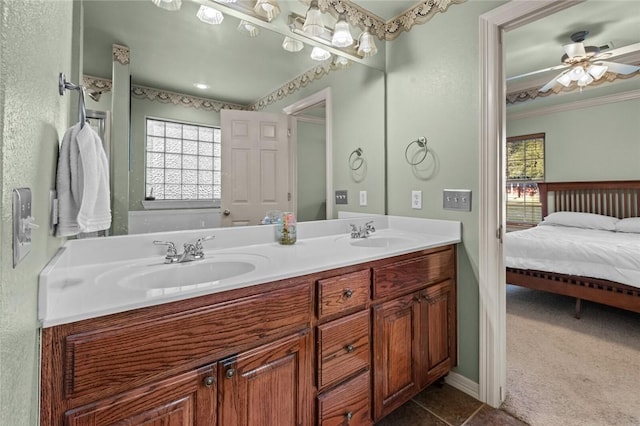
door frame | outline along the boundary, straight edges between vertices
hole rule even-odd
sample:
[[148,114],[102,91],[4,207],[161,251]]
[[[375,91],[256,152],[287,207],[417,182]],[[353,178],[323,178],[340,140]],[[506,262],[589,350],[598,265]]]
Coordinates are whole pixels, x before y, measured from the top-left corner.
[[[326,182],[326,219],[333,219],[334,206],[333,193],[333,143],[332,139],[333,131],[333,124],[332,99],[331,86],[324,89],[283,108],[283,113],[289,117],[291,127],[290,142],[290,155],[293,161],[297,155],[297,126],[295,122],[295,116],[305,110],[324,101],[325,107],[325,128]],[[293,205],[297,207],[297,161],[290,162],[296,166],[291,169],[291,179],[292,197]]]
[[479,394],[480,400],[495,408],[504,401],[506,386],[506,292],[504,258],[502,243],[506,225],[503,181],[505,181],[504,150],[506,139],[506,90],[502,37],[503,33],[580,3],[585,0],[544,0],[530,1],[514,0],[479,16],[479,85],[480,89],[479,122],[480,143],[479,158],[479,299]]

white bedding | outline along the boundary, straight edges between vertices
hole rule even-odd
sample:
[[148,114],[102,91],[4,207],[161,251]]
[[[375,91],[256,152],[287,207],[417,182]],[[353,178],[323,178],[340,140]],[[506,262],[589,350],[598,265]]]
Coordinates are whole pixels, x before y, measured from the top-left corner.
[[610,280],[640,288],[640,234],[606,231],[562,226],[540,225],[530,229],[507,233],[505,241],[505,266],[515,268],[545,271]]

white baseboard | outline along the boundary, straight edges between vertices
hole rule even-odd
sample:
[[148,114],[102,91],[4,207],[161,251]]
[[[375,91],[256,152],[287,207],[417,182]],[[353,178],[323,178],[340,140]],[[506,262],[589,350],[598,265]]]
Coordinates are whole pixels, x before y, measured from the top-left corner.
[[479,384],[463,376],[458,373],[451,371],[445,378],[445,382],[455,388],[469,395],[478,400],[480,400],[479,393]]

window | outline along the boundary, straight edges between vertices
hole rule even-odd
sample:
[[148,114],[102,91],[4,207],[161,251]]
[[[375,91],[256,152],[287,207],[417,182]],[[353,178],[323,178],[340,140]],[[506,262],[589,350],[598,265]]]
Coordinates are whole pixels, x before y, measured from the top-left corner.
[[545,133],[534,134],[507,138],[506,151],[506,167],[507,223],[524,225],[535,224],[541,221],[541,206],[537,182],[544,182],[544,153]]
[[146,123],[146,152],[145,195],[147,199],[152,197],[156,200],[198,200],[219,201],[221,194],[221,137],[220,128],[147,118]]

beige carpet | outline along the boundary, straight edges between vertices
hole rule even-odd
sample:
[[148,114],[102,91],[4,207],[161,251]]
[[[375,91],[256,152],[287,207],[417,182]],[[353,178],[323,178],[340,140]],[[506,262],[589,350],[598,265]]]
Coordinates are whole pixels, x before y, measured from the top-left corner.
[[582,426],[621,425],[640,425],[640,314],[620,310],[584,301],[582,319],[578,320],[573,317],[575,299],[508,285],[507,290],[507,397],[501,408],[533,426],[578,425]]

